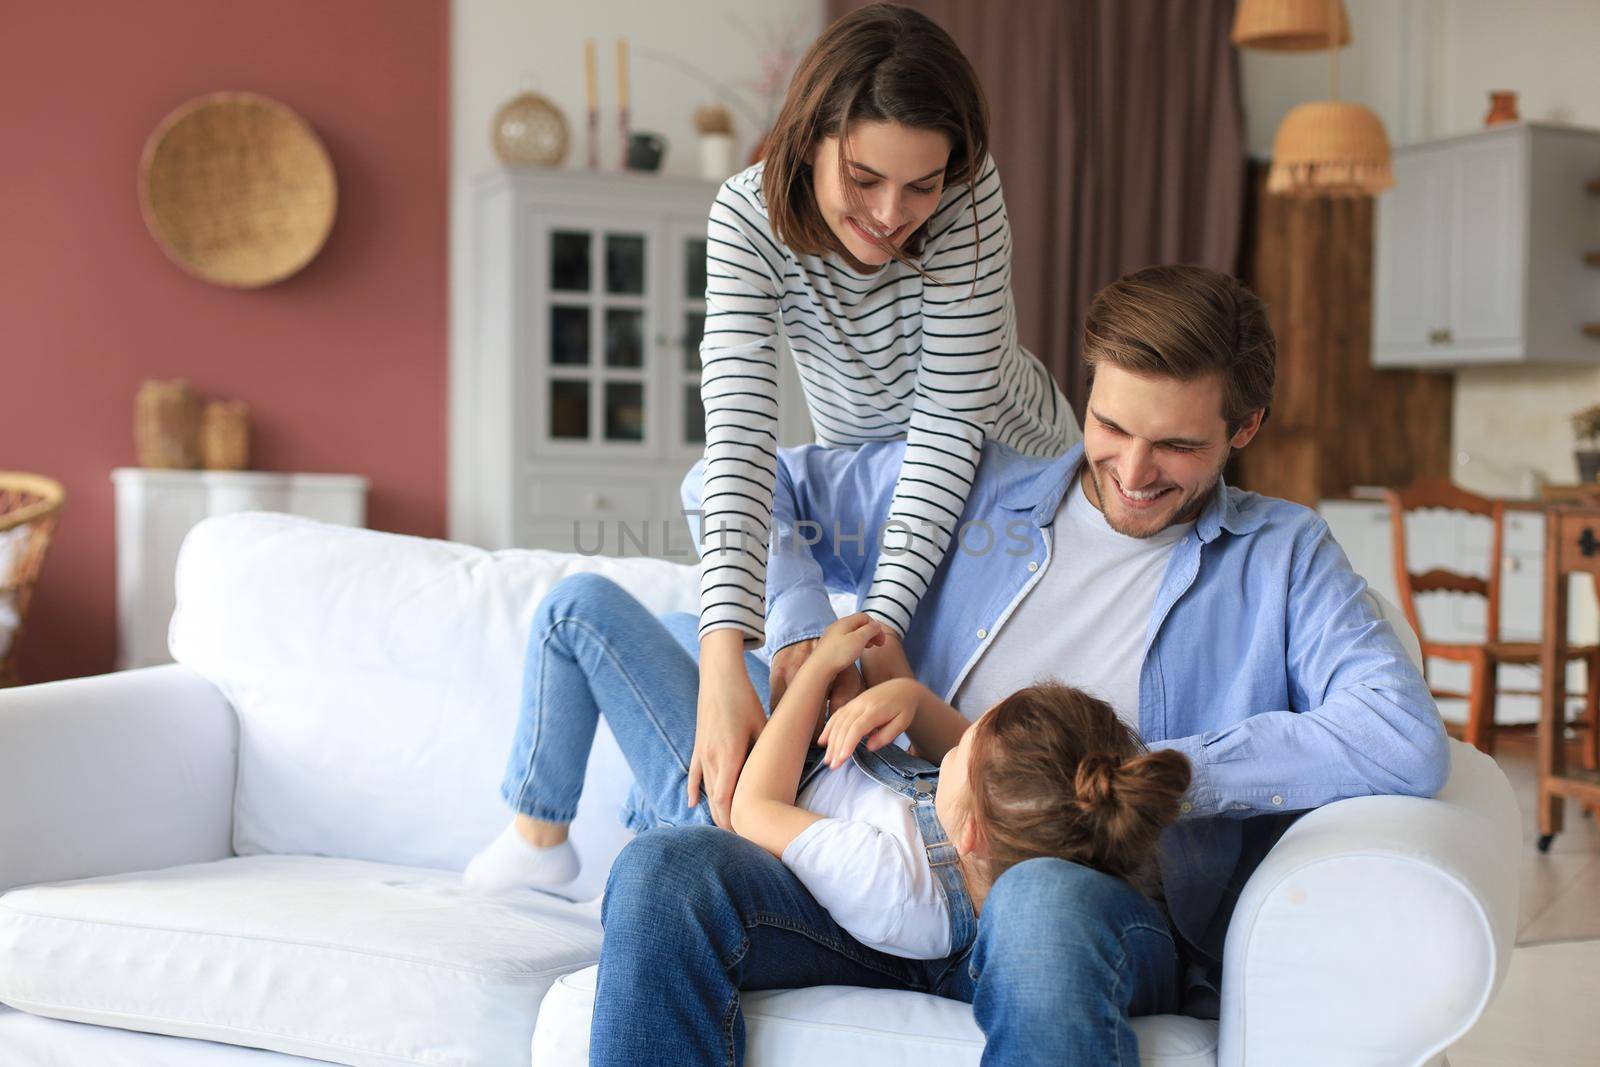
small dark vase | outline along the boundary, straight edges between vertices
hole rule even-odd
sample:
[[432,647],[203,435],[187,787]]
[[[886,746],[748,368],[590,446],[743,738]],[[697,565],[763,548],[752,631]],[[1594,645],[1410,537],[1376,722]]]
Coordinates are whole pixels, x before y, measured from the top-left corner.
[[644,132],[632,133],[627,144],[626,161],[627,169],[651,172],[660,170],[667,147],[665,139],[658,134]]

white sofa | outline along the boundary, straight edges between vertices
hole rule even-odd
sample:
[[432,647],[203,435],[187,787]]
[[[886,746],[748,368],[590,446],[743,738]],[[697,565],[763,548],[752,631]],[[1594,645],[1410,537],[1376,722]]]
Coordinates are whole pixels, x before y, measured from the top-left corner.
[[[0,692],[0,1063],[277,1067],[323,1060],[359,1065],[517,1065],[583,1063],[600,931],[597,900],[572,904],[532,893],[485,900],[461,893],[456,870],[505,823],[497,787],[516,713],[524,640],[537,600],[559,576],[578,569],[607,572],[656,611],[693,609],[696,584],[689,566],[526,552],[496,552],[262,514],[210,518],[192,532],[181,557],[171,643],[178,664]],[[1478,1018],[1506,972],[1516,915],[1518,823],[1508,784],[1489,759],[1456,744],[1452,780],[1437,800],[1379,797],[1343,801],[1300,819],[1251,879],[1229,931],[1221,1023],[1166,1016],[1137,1020],[1143,1064],[1430,1064]],[[751,1065],[978,1063],[983,1043],[967,1006],[917,994],[828,988],[755,994],[746,998]],[[592,898],[624,836],[614,817],[628,778],[613,742],[603,733],[574,835]]]

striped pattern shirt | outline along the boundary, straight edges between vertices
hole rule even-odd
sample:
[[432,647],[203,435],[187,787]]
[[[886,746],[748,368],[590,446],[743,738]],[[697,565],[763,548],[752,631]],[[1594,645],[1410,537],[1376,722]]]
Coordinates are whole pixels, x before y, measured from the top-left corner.
[[1011,288],[1011,234],[996,167],[987,159],[976,185],[947,188],[928,224],[920,265],[933,281],[896,260],[862,275],[832,257],[798,256],[779,243],[771,231],[759,163],[723,183],[708,220],[706,323],[700,350],[706,438],[703,490],[700,634],[737,627],[753,645],[764,640],[765,583],[776,463],[778,336],[786,338],[804,388],[817,442],[834,448],[904,438],[907,444],[884,531],[864,531],[885,544],[862,608],[902,635],[956,533],[986,437],[1036,457],[1064,453],[1080,436],[1075,417],[1045,368],[1017,342]]

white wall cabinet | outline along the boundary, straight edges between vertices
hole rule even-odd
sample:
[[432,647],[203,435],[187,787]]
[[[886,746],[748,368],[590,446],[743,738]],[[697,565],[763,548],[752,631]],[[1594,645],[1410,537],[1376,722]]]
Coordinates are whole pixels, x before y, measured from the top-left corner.
[[[704,417],[699,395],[699,347],[705,316],[706,219],[717,184],[651,175],[546,171],[489,174],[475,186],[474,241],[477,301],[467,357],[454,371],[453,446],[466,452],[451,466],[468,480],[454,489],[451,536],[491,548],[520,547],[695,559],[678,498],[681,478],[704,451]],[[809,440],[811,428],[791,358],[782,361],[780,440],[787,445]]]
[[1376,366],[1439,369],[1476,365],[1536,363],[1600,363],[1600,340],[1583,333],[1585,323],[1600,322],[1600,269],[1584,263],[1584,253],[1600,250],[1600,199],[1587,194],[1586,185],[1600,175],[1600,131],[1531,123],[1512,125],[1394,150],[1395,189],[1377,199],[1372,356]]

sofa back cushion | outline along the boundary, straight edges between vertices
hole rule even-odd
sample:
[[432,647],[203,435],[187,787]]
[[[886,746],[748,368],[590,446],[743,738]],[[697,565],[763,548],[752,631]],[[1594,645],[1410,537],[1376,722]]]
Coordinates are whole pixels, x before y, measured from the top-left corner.
[[[504,826],[509,816],[498,792],[517,717],[524,652],[533,613],[547,589],[568,573],[593,570],[615,580],[655,612],[697,610],[697,580],[692,566],[653,559],[620,559],[526,550],[491,552],[463,545],[330,525],[283,515],[248,512],[206,519],[184,541],[177,568],[177,605],[169,636],[173,656],[217,685],[240,715],[240,746],[233,843],[238,854],[313,854],[457,870]],[[631,778],[603,723],[572,836],[586,870],[579,891],[597,895],[612,858],[627,838],[616,817]]]

